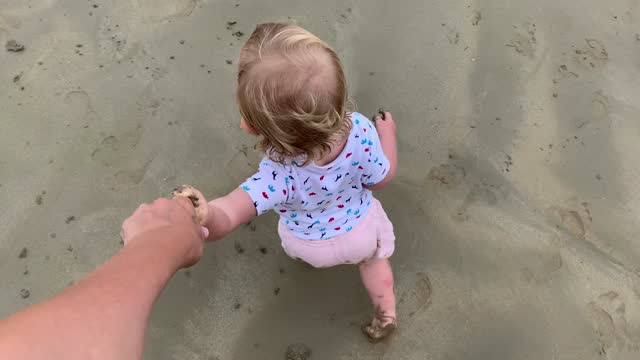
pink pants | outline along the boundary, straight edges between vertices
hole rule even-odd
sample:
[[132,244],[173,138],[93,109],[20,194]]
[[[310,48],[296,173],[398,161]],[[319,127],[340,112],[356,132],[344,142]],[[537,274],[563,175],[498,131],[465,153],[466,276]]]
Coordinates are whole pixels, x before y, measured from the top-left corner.
[[342,264],[357,264],[375,259],[386,259],[393,254],[395,247],[395,237],[392,225],[380,203],[377,199],[373,199],[371,207],[363,220],[351,231],[327,240],[307,240],[299,238],[289,231],[283,223],[279,222],[278,231],[284,251],[292,258],[304,261],[316,268],[330,267]]

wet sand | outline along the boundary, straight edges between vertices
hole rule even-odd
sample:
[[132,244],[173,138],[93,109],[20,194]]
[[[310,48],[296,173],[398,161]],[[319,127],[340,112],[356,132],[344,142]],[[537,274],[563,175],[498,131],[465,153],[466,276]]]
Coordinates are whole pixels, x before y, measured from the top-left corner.
[[[354,267],[317,271],[288,259],[279,247],[274,215],[264,216],[221,242],[208,245],[204,259],[194,268],[177,274],[153,311],[145,357],[149,359],[284,359],[289,344],[303,343],[311,349],[311,359],[633,359],[640,357],[640,169],[640,122],[640,4],[636,1],[506,1],[382,3],[374,6],[368,1],[270,1],[156,0],[34,1],[4,0],[0,9],[0,109],[0,318],[52,295],[80,278],[119,250],[119,223],[142,202],[166,195],[179,183],[196,184],[209,198],[227,192],[249,175],[260,159],[252,140],[239,131],[234,96],[237,51],[257,22],[290,21],[306,27],[334,45],[344,61],[359,111],[372,115],[381,105],[392,111],[398,124],[400,168],[394,184],[378,194],[394,224],[398,240],[394,262],[401,328],[391,342],[370,345],[358,330],[371,309]],[[22,51],[5,51],[4,44],[11,39],[25,46]]]

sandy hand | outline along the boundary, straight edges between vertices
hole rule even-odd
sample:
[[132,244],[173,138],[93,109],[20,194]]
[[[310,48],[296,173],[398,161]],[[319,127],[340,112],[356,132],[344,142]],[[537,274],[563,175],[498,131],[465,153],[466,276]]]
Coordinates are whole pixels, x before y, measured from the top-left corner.
[[377,128],[378,132],[390,132],[395,134],[396,130],[396,125],[390,112],[386,111],[382,108],[380,108],[379,112],[373,116],[373,121]]
[[200,225],[204,226],[208,218],[208,204],[204,196],[200,191],[193,187],[189,185],[181,185],[176,188],[172,193],[174,198],[179,197],[183,197],[188,198],[191,202],[195,209],[196,219]]

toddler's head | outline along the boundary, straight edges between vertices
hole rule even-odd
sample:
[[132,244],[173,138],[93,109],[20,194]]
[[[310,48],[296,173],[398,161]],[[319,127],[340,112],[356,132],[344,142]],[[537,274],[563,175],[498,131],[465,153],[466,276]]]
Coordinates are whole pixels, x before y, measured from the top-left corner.
[[261,147],[273,161],[282,162],[303,156],[308,161],[323,155],[330,150],[331,143],[336,140],[336,136],[349,130],[351,124],[346,114],[348,101],[347,86],[342,64],[334,51],[324,42],[309,32],[295,25],[269,23],[258,25],[244,46],[240,53],[237,97],[242,118],[241,127],[247,132],[262,136]]

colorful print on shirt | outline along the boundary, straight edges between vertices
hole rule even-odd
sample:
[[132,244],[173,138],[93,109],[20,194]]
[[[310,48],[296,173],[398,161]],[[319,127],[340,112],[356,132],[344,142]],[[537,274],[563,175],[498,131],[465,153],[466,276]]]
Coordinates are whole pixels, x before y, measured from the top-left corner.
[[370,186],[377,184],[384,179],[389,169],[389,162],[382,150],[376,129],[366,117],[358,113],[351,113],[352,126],[346,146],[341,153],[332,163],[322,166],[311,164],[299,167],[295,162],[289,165],[278,164],[265,157],[261,162],[258,172],[246,180],[241,186],[252,198],[258,216],[273,209],[279,214],[282,222],[298,237],[309,240],[326,240],[350,231],[366,216],[371,205],[372,195],[363,185]]

